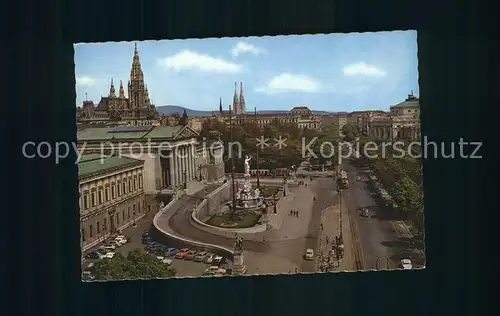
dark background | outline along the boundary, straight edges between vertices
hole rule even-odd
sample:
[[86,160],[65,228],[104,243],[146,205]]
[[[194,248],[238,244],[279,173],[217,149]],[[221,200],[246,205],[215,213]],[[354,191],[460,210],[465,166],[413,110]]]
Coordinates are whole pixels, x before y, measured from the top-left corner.
[[[2,49],[3,77],[2,127],[7,143],[2,145],[3,184],[1,209],[3,213],[2,243],[8,246],[3,257],[6,298],[10,306],[5,315],[124,315],[303,315],[307,313],[323,315],[445,315],[478,314],[486,307],[480,299],[480,266],[497,267],[496,261],[479,263],[480,236],[479,218],[487,212],[483,198],[487,187],[484,181],[480,160],[425,160],[424,165],[427,269],[420,271],[346,273],[325,275],[273,276],[116,282],[84,284],[80,282],[79,221],[77,211],[77,169],[74,155],[57,165],[51,160],[23,160],[20,148],[24,141],[76,141],[73,42],[138,40],[376,31],[418,29],[421,119],[423,134],[433,141],[484,140],[486,125],[479,115],[498,105],[485,95],[494,92],[486,87],[493,35],[486,27],[494,25],[487,19],[479,19],[477,7],[463,3],[451,5],[438,2],[387,0],[370,1],[294,0],[261,0],[105,1],[86,0],[68,1],[11,1],[2,20],[8,33]],[[483,28],[477,29],[480,20]]]

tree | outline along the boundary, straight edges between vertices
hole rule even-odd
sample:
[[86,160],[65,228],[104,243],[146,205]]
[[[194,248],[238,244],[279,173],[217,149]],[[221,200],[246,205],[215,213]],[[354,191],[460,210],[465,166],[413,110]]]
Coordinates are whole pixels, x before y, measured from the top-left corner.
[[120,253],[116,253],[112,259],[105,258],[100,260],[91,268],[91,272],[97,280],[112,280],[135,279],[169,278],[176,276],[176,271],[152,255],[144,253],[137,249],[136,250],[129,252],[127,256],[124,256]]
[[420,187],[413,182],[409,177],[402,177],[391,186],[388,191],[394,201],[398,206],[401,211],[407,213],[412,213],[416,214],[422,207],[422,200],[420,192]]
[[360,135],[357,125],[353,123],[346,123],[342,128],[342,133],[345,135],[344,138],[345,141],[352,141],[357,137]]
[[179,125],[186,126],[188,123],[188,117],[186,109],[185,108],[182,116],[179,120],[178,123]]

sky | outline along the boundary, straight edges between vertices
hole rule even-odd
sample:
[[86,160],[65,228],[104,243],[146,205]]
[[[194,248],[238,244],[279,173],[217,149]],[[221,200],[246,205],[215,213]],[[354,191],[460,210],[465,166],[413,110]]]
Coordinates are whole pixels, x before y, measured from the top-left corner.
[[[411,91],[418,97],[417,31],[393,31],[388,32],[284,36],[148,41],[137,43],[144,77],[152,101],[156,106],[175,105],[197,110],[218,110],[220,97],[226,110],[232,102],[235,82],[243,82],[246,111],[261,110],[289,110],[295,106],[307,106],[312,110],[336,112],[375,109],[387,110],[390,106],[403,101]],[[97,103],[101,96],[107,96],[112,77],[117,91],[121,79],[125,87],[129,79],[135,42],[75,43],[75,70],[77,97],[76,102],[78,107],[86,98]]]

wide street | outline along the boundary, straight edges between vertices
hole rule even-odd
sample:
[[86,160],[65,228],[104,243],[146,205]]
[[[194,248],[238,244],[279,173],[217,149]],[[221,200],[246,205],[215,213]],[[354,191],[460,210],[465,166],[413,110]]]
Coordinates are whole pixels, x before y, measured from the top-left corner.
[[[358,228],[360,245],[363,253],[363,263],[364,269],[377,269],[377,259],[379,262],[379,269],[383,269],[387,268],[387,261],[389,261],[389,268],[397,268],[399,263],[402,258],[407,258],[411,259],[415,267],[419,267],[423,266],[423,258],[408,250],[407,243],[404,242],[404,237],[396,225],[397,222],[390,210],[380,206],[376,202],[376,194],[370,187],[370,181],[367,173],[362,169],[357,169],[351,161],[344,161],[341,167],[347,171],[349,182],[349,188],[342,193],[343,199],[346,203],[351,216],[355,221]],[[360,208],[368,208],[371,217],[364,217],[360,216]],[[355,180],[359,175],[360,181]]]

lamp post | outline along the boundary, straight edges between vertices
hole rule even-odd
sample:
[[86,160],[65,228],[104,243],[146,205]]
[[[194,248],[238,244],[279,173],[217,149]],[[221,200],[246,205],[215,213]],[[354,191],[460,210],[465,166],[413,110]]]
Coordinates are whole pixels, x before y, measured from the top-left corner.
[[[257,141],[256,146],[256,156],[257,174],[257,188],[260,189],[260,175],[259,150],[259,144]],[[254,109],[254,120],[257,127],[257,115],[256,106]]]
[[227,153],[229,154],[232,161],[231,171],[232,177],[231,175],[232,181],[232,190],[231,188],[232,196],[232,200],[231,215],[234,216],[236,208],[235,209],[236,205],[235,178],[235,156],[232,148],[233,136],[232,119],[232,115],[231,106],[229,106],[229,119],[230,137],[230,141],[229,148],[227,148],[231,151]]
[[133,227],[137,227],[136,220],[136,213],[137,212],[133,211]]

